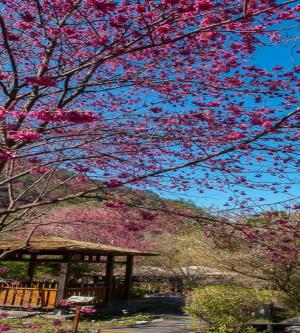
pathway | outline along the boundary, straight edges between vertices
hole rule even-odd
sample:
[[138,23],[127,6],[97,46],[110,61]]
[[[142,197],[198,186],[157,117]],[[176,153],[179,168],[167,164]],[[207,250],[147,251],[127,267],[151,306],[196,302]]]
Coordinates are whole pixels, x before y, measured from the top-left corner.
[[102,333],[124,333],[188,333],[196,331],[192,327],[193,320],[182,312],[182,308],[184,304],[184,298],[178,295],[172,296],[163,295],[161,296],[153,296],[138,302],[133,302],[128,309],[129,311],[134,313],[141,312],[156,315],[161,318],[147,322],[109,330],[101,332]]
[[184,315],[169,315],[164,319],[159,319],[145,324],[133,325],[129,327],[114,329],[107,330],[107,331],[103,330],[103,333],[109,332],[114,333],[145,333],[188,333],[193,332],[193,329],[191,328],[192,320],[188,317]]

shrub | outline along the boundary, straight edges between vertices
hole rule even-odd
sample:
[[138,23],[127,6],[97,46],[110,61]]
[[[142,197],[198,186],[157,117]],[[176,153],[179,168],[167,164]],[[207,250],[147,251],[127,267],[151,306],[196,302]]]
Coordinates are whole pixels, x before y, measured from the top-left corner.
[[299,315],[300,311],[300,275],[299,268],[298,266],[298,271],[291,275],[287,284],[285,281],[280,281],[282,285],[281,291],[282,289],[283,291],[281,299],[281,300],[285,306],[287,306],[290,310],[294,311],[294,315]]
[[[24,279],[26,275],[27,269],[27,265],[29,265],[25,262],[11,262],[3,261],[1,262],[1,266],[3,273],[5,274],[1,274],[1,278],[10,280],[13,279]],[[4,272],[5,268],[7,271],[8,272]]]
[[272,293],[268,291],[258,291],[249,289],[245,289],[238,287],[217,285],[219,286],[208,286],[204,288],[195,289],[190,296],[185,307],[185,310],[188,314],[203,320],[207,323],[207,327],[201,332],[222,333],[248,333],[257,332],[252,328],[248,327],[247,322],[253,318],[254,314],[262,307],[264,303],[272,300]]

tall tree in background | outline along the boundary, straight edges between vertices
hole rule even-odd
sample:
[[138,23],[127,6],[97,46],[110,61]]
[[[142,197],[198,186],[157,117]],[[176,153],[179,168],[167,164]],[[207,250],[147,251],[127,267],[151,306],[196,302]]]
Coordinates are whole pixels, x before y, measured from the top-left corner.
[[[0,119],[0,188],[2,201],[0,211],[0,231],[7,232],[18,225],[28,223],[42,214],[49,206],[74,198],[88,196],[96,190],[101,200],[112,199],[117,188],[131,184],[135,187],[185,190],[193,187],[201,192],[211,189],[230,190],[237,185],[233,200],[238,200],[239,207],[247,207],[249,200],[241,187],[286,191],[299,180],[294,174],[300,167],[298,152],[300,111],[298,106],[300,66],[295,63],[287,68],[276,66],[270,70],[262,69],[251,60],[259,48],[271,43],[280,44],[282,39],[297,39],[300,6],[297,0],[284,1],[196,0],[118,1],[94,0],[17,0],[9,1],[1,0],[0,30],[1,34],[0,75],[1,100]],[[271,184],[257,181],[266,171],[272,174]],[[26,187],[19,187],[25,176],[32,178]],[[293,56],[299,57],[299,48],[293,47]],[[62,168],[69,171],[62,176],[57,174]]]

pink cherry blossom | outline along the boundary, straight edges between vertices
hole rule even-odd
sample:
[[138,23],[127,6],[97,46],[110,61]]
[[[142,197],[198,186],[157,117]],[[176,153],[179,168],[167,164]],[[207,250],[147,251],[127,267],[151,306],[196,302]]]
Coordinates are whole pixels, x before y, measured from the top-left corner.
[[[292,198],[300,169],[298,150],[300,112],[298,108],[300,71],[297,55],[300,51],[287,43],[293,61],[276,59],[259,63],[264,51],[272,45],[275,55],[282,42],[298,39],[298,31],[292,26],[297,25],[299,5],[294,2],[252,1],[244,13],[243,2],[203,0],[112,1],[98,0],[72,1],[63,0],[47,1],[13,0],[1,2],[0,31],[1,36],[0,83],[1,98],[0,119],[1,124],[0,153],[1,194],[0,215],[8,224],[17,216],[33,219],[39,216],[39,211],[63,201],[101,193],[101,200],[109,202],[106,209],[125,210],[117,193],[128,189],[188,195],[191,191],[201,200],[212,191],[219,191],[234,198],[226,203],[228,209],[240,209],[242,214],[257,206],[261,207],[281,193]],[[139,215],[139,221],[157,221],[157,212],[147,212]],[[126,225],[121,224],[121,230],[142,230],[132,221]],[[35,183],[27,186],[22,183],[27,176]],[[271,175],[272,181],[266,181],[265,175]]]
[[11,138],[15,140],[26,140],[32,141],[30,140],[35,140],[39,139],[40,136],[41,135],[34,130],[30,129],[25,129],[20,132],[10,134]]
[[51,87],[55,86],[55,82],[53,80],[50,76],[44,76],[40,78],[30,77],[26,77],[25,80],[26,84],[31,85],[35,85]]

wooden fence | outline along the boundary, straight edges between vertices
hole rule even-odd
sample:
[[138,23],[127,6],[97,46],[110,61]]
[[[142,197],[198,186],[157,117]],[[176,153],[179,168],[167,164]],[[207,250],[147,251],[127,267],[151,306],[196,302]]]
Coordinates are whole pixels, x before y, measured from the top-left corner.
[[125,295],[125,285],[122,283],[117,283],[113,285],[112,298],[114,300],[123,299]]
[[10,286],[5,287],[1,286],[0,291],[0,306],[11,307],[36,308],[41,308],[50,309],[54,308],[57,293],[57,289],[45,288],[14,287]]
[[[22,283],[24,282],[13,285],[9,285],[2,283],[0,285],[0,306],[7,307],[37,308],[52,309],[55,307],[55,302],[57,294],[57,284],[50,282],[42,282]],[[106,303],[107,288],[103,285],[90,285],[86,284],[76,287],[71,286],[68,290],[68,297],[73,296],[88,296],[95,297],[93,304],[102,305]],[[112,299],[122,299],[124,296],[124,284],[119,283],[113,285]]]
[[68,296],[88,296],[96,298],[95,299],[92,304],[102,305],[100,304],[105,304],[106,300],[106,296],[107,288],[104,286],[92,286],[90,287],[69,288],[68,291]]

